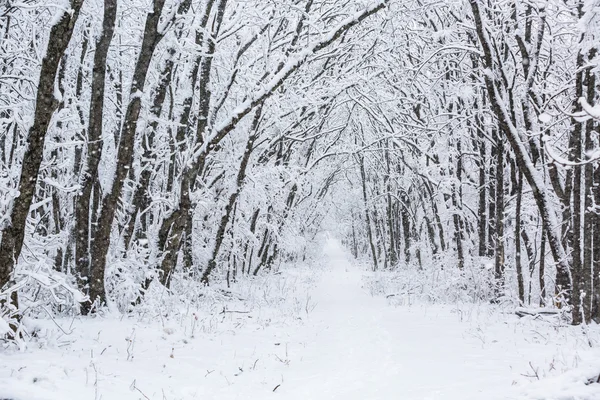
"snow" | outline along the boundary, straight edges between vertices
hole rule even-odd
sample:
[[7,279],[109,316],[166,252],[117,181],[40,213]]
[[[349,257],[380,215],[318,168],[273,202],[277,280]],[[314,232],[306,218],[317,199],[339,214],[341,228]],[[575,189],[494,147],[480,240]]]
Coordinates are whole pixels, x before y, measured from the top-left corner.
[[541,123],[546,124],[550,123],[552,121],[552,117],[550,114],[546,113],[541,113],[538,118]]
[[[56,9],[50,22],[50,26],[54,26],[60,22],[65,14],[73,15],[73,10],[69,1],[65,0],[60,0],[62,1],[55,2],[54,7],[55,5]],[[58,101],[60,99],[57,97]],[[55,95],[56,97],[56,90]]]
[[586,100],[586,99],[582,97],[579,101],[586,114],[595,119],[600,119],[600,105],[591,106]]
[[9,324],[2,318],[0,318],[0,335],[3,335],[11,331]]
[[302,50],[290,57],[263,87],[259,90],[249,99],[240,104],[232,111],[230,115],[223,120],[217,125],[209,139],[198,149],[193,154],[192,159],[198,158],[202,153],[206,151],[206,147],[213,142],[215,138],[220,136],[241,118],[246,115],[253,109],[263,100],[267,99],[274,91],[278,87],[286,80],[288,76],[304,64],[309,57],[324,46],[333,41],[339,34],[344,32],[357,21],[369,15],[389,2],[389,0],[378,0],[364,9],[359,11],[345,19],[329,32],[311,43]]
[[[349,261],[349,257],[336,240],[329,240],[325,248],[326,269],[322,272],[308,269],[285,270],[264,279],[279,279],[261,295],[265,301],[263,307],[251,307],[236,300],[215,304],[211,312],[192,309],[176,318],[164,315],[128,316],[119,315],[58,321],[74,332],[62,337],[48,328],[40,330],[40,348],[31,348],[24,352],[3,352],[0,367],[0,398],[19,400],[88,399],[287,399],[388,399],[419,400],[568,399],[591,400],[600,398],[600,384],[584,384],[600,371],[600,354],[589,349],[600,337],[596,326],[581,328],[561,325],[555,321],[516,316],[487,305],[460,304],[448,305],[416,304],[398,307],[391,306],[384,296],[372,296],[364,289],[366,272]],[[254,288],[265,288],[263,281]]]

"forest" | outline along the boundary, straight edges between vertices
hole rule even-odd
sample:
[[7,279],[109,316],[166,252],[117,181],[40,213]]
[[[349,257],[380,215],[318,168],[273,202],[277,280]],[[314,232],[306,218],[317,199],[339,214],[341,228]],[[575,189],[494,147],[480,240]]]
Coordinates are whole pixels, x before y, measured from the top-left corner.
[[148,312],[164,301],[191,303],[208,293],[228,294],[276,278],[294,265],[319,264],[324,232],[337,238],[354,263],[372,274],[401,283],[402,289],[434,304],[484,304],[521,313],[559,316],[568,325],[587,327],[600,321],[600,0],[1,0],[0,5],[0,335],[5,346],[25,347],[39,336],[29,321],[103,317],[107,312],[125,316]]

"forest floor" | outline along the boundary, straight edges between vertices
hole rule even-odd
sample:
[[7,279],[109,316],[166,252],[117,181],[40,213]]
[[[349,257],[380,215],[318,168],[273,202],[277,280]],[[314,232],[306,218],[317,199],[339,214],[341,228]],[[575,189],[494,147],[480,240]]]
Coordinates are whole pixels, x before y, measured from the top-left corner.
[[327,268],[315,278],[315,270],[283,270],[269,291],[262,286],[260,308],[238,300],[217,301],[211,312],[183,310],[177,317],[107,315],[95,318],[57,321],[68,334],[49,328],[55,323],[46,321],[45,338],[23,351],[3,351],[0,355],[0,399],[26,400],[143,399],[175,400],[180,399],[283,399],[287,400],[334,399],[469,400],[526,399],[587,400],[600,399],[600,384],[585,385],[585,381],[600,372],[600,353],[594,348],[600,336],[597,327],[575,328],[547,320],[523,319],[484,305],[419,305],[392,307],[384,297],[373,297],[363,288],[365,272],[352,264],[337,242],[330,240],[325,247]]

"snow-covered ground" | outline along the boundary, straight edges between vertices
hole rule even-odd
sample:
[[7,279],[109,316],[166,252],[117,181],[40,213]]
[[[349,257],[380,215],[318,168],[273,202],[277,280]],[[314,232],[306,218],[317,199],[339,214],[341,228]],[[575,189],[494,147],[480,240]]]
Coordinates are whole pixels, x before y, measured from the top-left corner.
[[168,399],[338,399],[466,400],[521,399],[600,400],[600,384],[583,384],[587,379],[600,372],[600,354],[595,350],[600,336],[597,327],[577,328],[564,326],[553,320],[520,319],[487,306],[463,305],[442,306],[434,305],[390,306],[384,296],[374,298],[362,287],[365,272],[352,265],[337,242],[331,239],[326,246],[327,267],[323,273],[312,271],[283,271],[271,288],[262,292],[262,307],[251,307],[238,300],[216,300],[211,312],[187,311],[179,313],[177,318],[159,315],[111,316],[58,322],[69,334],[56,333],[54,337],[40,338],[39,348],[0,352],[0,399],[28,400],[75,399]]

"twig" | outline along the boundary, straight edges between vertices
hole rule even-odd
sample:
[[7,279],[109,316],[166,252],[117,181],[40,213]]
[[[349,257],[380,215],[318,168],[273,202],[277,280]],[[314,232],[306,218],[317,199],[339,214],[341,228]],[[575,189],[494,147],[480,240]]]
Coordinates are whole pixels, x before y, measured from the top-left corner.
[[[98,386],[98,372],[96,366],[93,361],[90,363],[94,371],[95,375],[94,387],[95,395],[95,400],[97,400],[99,399]],[[87,370],[86,371],[87,373]]]
[[539,373],[538,375],[538,370],[534,368],[530,360],[529,365],[533,371],[535,375],[535,377],[539,380],[540,380]]
[[148,400],[150,400],[148,396],[146,396],[137,386],[134,388]]
[[223,377],[226,381],[229,386],[231,385],[231,383],[227,377],[228,376],[225,376],[221,371],[221,376],[223,376]]
[[[148,396],[147,396],[137,387],[136,383],[136,379],[135,378],[129,388],[130,388],[131,392],[132,391],[136,390],[141,394],[148,400],[150,400]],[[163,392],[163,398],[164,396],[164,390]]]
[[47,310],[45,306],[40,305],[40,306],[46,313],[51,320],[63,333],[64,334],[68,336],[68,335],[72,334],[72,329],[70,332],[66,332],[56,321],[53,317],[51,313]]
[[249,311],[243,311],[229,310],[223,309],[220,313],[220,314],[231,313],[237,313],[246,314],[251,312]]
[[127,361],[129,361],[133,359],[133,350],[135,342],[135,328],[134,328],[129,338],[126,338],[127,342],[128,342],[127,351]]

